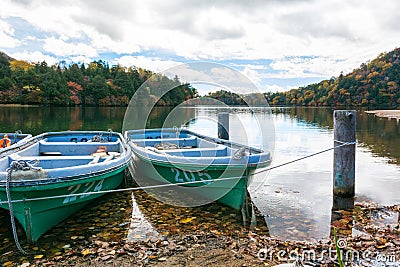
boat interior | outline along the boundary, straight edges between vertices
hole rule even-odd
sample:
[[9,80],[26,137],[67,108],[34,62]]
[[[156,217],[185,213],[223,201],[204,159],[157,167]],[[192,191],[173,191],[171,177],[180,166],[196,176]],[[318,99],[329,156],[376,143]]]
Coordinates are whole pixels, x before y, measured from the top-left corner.
[[166,154],[171,156],[190,157],[219,157],[230,156],[235,150],[226,145],[217,143],[210,140],[204,139],[197,136],[186,133],[182,133],[177,134],[169,132],[165,133],[155,132],[146,132],[146,134],[136,134],[134,133],[130,134],[130,140],[137,145],[155,153]]
[[129,140],[136,145],[154,153],[165,154],[169,156],[189,157],[231,157],[241,149],[245,149],[246,155],[262,153],[262,151],[257,149],[252,148],[216,138],[212,138],[204,136],[187,131],[182,131],[180,132],[172,130],[171,131],[165,130],[147,130],[144,134],[142,130],[133,130],[126,133]]
[[25,148],[0,159],[0,172],[5,172],[13,161],[21,161],[31,162],[38,161],[36,167],[40,167],[44,169],[53,169],[78,166],[80,165],[95,164],[111,161],[119,157],[125,150],[124,146],[120,138],[116,135],[102,137],[100,135],[101,140],[98,139],[94,141],[95,134],[76,134],[70,135],[68,134],[50,135],[39,138],[31,144]]

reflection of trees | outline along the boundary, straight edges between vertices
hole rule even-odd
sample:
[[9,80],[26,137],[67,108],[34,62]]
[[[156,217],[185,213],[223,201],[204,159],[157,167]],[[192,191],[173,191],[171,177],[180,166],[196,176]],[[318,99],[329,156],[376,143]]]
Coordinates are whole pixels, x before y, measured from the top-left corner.
[[[106,130],[110,128],[116,131],[121,131],[126,108],[122,107],[43,107],[25,106],[21,107],[3,106],[0,109],[0,132],[13,132],[17,130],[21,130],[26,133],[38,134],[43,132],[67,130]],[[372,151],[375,155],[392,159],[395,162],[400,163],[400,124],[393,120],[389,120],[385,118],[380,118],[365,114],[362,110],[357,110],[357,138],[360,143]],[[293,119],[315,126],[333,128],[333,108],[309,108],[299,107],[297,108],[272,108],[273,112],[286,114]],[[146,127],[151,128],[162,127],[167,116],[174,109],[171,107],[154,107],[147,120]],[[177,108],[168,119],[169,120],[168,127],[174,125],[179,126],[183,123],[194,117],[194,109]],[[139,109],[135,111],[134,116],[143,116],[144,114]]]
[[70,110],[67,108],[35,107],[0,107],[0,130],[3,132],[13,132],[17,130],[21,130],[25,133],[39,134],[43,132],[52,131],[69,130]]
[[362,128],[357,130],[357,136],[359,140],[375,154],[379,156],[391,158],[396,163],[400,164],[400,124],[395,121],[397,120],[389,120],[385,118],[380,118],[369,115],[364,113],[357,116],[357,125]]
[[3,107],[0,107],[0,132],[13,132],[17,130],[21,130],[25,133],[38,134],[51,131],[76,130],[106,130],[110,128],[116,131],[121,131],[124,116],[126,108],[122,107],[49,107]]
[[187,122],[194,117],[194,108],[184,108],[178,107],[174,108],[170,107],[154,107],[148,118],[148,122],[147,127],[152,128],[167,127],[171,127],[175,126],[179,127]]
[[315,125],[332,128],[333,130],[333,108],[311,108],[297,107],[292,108],[272,108],[273,113],[283,113],[289,115],[293,119]]
[[[356,135],[360,144],[370,149],[372,153],[378,156],[390,158],[393,162],[391,163],[400,163],[400,124],[395,121],[397,120],[389,120],[385,118],[379,118],[372,115],[365,114],[363,110],[357,110]],[[302,121],[314,125],[316,125],[333,129],[333,108],[308,108],[298,107],[296,108],[279,108],[273,109],[273,113],[283,113],[288,115],[295,120]]]
[[82,126],[83,122],[81,118],[81,108],[75,107],[76,108],[71,108],[70,117],[70,124],[69,129],[72,130],[80,130]]
[[82,117],[83,123],[82,130],[99,130],[106,131],[107,129],[111,129],[114,131],[120,132],[122,128],[122,125],[126,108],[124,107],[82,107]]

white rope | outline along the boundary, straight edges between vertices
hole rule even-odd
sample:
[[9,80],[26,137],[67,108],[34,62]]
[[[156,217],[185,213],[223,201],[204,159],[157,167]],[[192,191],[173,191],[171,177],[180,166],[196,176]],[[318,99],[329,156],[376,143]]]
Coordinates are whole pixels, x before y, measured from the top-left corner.
[[28,254],[21,246],[18,239],[18,236],[15,223],[14,213],[10,191],[10,185],[11,175],[13,171],[18,170],[40,170],[42,169],[38,167],[34,167],[40,162],[38,161],[31,162],[19,161],[12,161],[9,168],[7,168],[6,190],[7,198],[7,202],[9,206],[9,208],[11,223],[13,233],[13,237],[16,245],[19,251],[23,254],[28,255]]
[[[28,199],[12,200],[12,204],[13,203],[36,201],[53,199],[69,197],[77,196],[90,195],[112,193],[130,191],[151,189],[155,189],[159,188],[184,185],[194,184],[201,183],[201,181],[191,181],[189,182],[173,183],[153,185],[147,186],[128,188],[124,188],[109,190],[100,191],[92,192],[86,192],[71,194],[33,198]],[[347,142],[340,145],[317,152],[294,160],[274,166],[266,168],[252,174],[258,174],[264,172],[284,166],[295,162],[321,154],[340,147],[358,144],[355,140],[354,142]],[[215,180],[215,182],[220,181],[232,180],[239,179],[243,179],[242,175],[241,177],[230,177],[222,178]],[[0,204],[5,204],[8,202],[0,201]]]
[[254,173],[254,174],[258,174],[267,171],[284,166],[295,162],[309,158],[323,153],[327,152],[331,150],[345,146],[352,145],[356,145],[357,143],[357,141],[349,142],[343,142],[334,140],[336,141],[334,142],[340,142],[343,144],[336,146],[320,151],[306,156],[284,163],[262,170],[259,171]]

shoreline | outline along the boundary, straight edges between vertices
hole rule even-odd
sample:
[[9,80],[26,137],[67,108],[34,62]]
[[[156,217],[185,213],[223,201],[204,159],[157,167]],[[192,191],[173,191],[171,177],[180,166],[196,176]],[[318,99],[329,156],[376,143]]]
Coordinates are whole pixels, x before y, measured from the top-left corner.
[[[400,205],[382,206],[376,204],[356,203],[354,209],[345,211],[335,211],[331,221],[329,238],[323,241],[287,240],[271,236],[268,230],[259,225],[249,228],[237,225],[234,221],[229,221],[231,210],[217,205],[211,211],[228,211],[217,221],[212,212],[199,214],[209,217],[198,216],[194,208],[172,208],[160,202],[149,200],[145,192],[137,192],[134,200],[128,192],[116,195],[118,201],[111,202],[104,198],[98,203],[66,220],[44,236],[34,246],[21,239],[24,249],[31,253],[25,256],[21,255],[16,248],[11,235],[4,223],[0,229],[0,238],[3,242],[0,252],[0,266],[6,267],[17,266],[96,266],[100,267],[115,266],[154,266],[158,267],[175,266],[229,266],[233,267],[268,266],[293,263],[292,255],[298,255],[298,260],[309,266],[333,266],[336,260],[335,255],[336,248],[333,233],[335,228],[338,232],[341,251],[346,255],[353,253],[359,257],[354,259],[359,263],[367,263],[363,266],[373,266],[373,262],[383,254],[393,264],[400,263],[400,235],[399,222],[387,222],[379,225],[371,218],[371,214],[386,215],[391,216],[400,213]],[[157,236],[136,232],[133,241],[128,237],[133,221],[137,221],[132,215],[132,208],[126,208],[127,203],[132,207],[133,201],[137,202],[147,219],[161,236]],[[353,258],[347,258],[346,262],[353,262]],[[353,236],[353,229],[357,229],[357,234]],[[192,218],[187,222],[185,218]]]
[[373,110],[371,111],[365,111],[365,113],[369,114],[373,114],[378,117],[391,119],[393,118],[399,120],[400,118],[400,110]]
[[39,105],[29,104],[0,104],[0,107],[39,107]]

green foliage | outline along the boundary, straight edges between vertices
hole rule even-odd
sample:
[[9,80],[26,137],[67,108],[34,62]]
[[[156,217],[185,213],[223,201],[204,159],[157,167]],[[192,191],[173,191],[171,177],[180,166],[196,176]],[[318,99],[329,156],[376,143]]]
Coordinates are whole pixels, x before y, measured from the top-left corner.
[[[188,84],[181,84],[178,77],[171,79],[144,69],[135,67],[127,68],[117,65],[110,68],[107,62],[100,60],[92,62],[86,66],[83,64],[79,65],[74,63],[67,67],[63,61],[59,65],[49,66],[45,61],[34,64],[19,60],[14,60],[4,56],[0,56],[0,104],[11,103],[29,104],[50,105],[55,106],[78,105],[115,106],[127,105],[138,88],[150,77],[159,83],[159,89],[174,88],[162,97],[162,101],[157,102],[158,105],[178,105],[187,99],[197,97],[197,91]],[[151,98],[158,99],[156,89],[144,91],[146,101]]]
[[343,258],[342,260],[342,255],[338,242],[339,238],[338,240],[337,231],[335,227],[334,230],[334,239],[335,247],[337,255],[337,256],[339,267],[344,267]]
[[220,91],[213,92],[208,94],[207,97],[213,98],[222,102],[228,105],[244,105],[245,103],[241,96],[235,93],[223,90],[218,90]]

